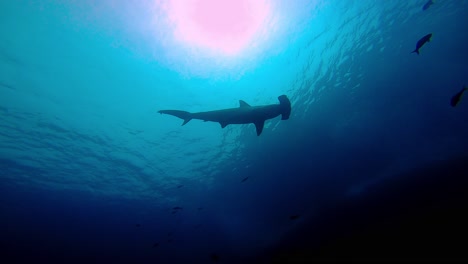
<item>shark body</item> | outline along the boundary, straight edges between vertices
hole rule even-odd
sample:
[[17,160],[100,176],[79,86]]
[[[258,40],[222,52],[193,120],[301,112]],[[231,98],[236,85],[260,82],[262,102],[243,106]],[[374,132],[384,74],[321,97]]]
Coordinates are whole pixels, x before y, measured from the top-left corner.
[[257,137],[262,133],[265,121],[281,115],[283,120],[289,119],[291,108],[291,103],[285,94],[278,97],[280,104],[276,104],[256,106],[251,106],[242,100],[239,100],[239,107],[235,108],[224,109],[211,111],[191,113],[186,111],[178,110],[160,110],[159,113],[175,116],[184,120],[182,125],[184,125],[193,119],[197,119],[205,121],[218,122],[221,126],[223,128],[230,124],[248,124],[253,123],[256,127]]

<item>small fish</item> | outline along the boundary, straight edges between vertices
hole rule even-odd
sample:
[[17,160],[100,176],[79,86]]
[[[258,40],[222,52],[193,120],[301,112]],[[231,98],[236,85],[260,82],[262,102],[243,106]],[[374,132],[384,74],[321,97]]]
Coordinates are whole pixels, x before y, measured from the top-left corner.
[[289,217],[291,221],[292,220],[295,220],[301,217],[298,215],[293,215]]
[[157,242],[153,244],[153,248],[155,248],[159,246],[159,243]]
[[198,210],[199,211],[203,209],[203,207],[199,207]]
[[243,182],[247,181],[249,177],[245,177],[241,182]]
[[434,1],[433,0],[429,0],[422,8],[423,11],[427,10],[430,6],[434,4]]
[[452,107],[455,107],[460,101],[463,94],[467,89],[468,91],[468,87],[466,86],[464,86],[461,91],[460,91],[454,95],[452,96],[451,101],[450,103]]
[[134,225],[137,227],[141,227],[141,225],[139,224]]
[[178,212],[178,211],[184,209],[181,207],[173,207],[172,210],[173,208],[172,214],[174,214]]
[[177,188],[181,188],[185,185],[178,185]]
[[420,52],[419,51],[422,46],[426,43],[430,42],[432,37],[432,33],[428,34],[423,37],[418,41],[416,45],[416,49],[410,53],[417,53],[419,56]]
[[220,258],[217,254],[213,253],[214,254],[210,254],[212,255],[210,256],[213,262],[218,262]]

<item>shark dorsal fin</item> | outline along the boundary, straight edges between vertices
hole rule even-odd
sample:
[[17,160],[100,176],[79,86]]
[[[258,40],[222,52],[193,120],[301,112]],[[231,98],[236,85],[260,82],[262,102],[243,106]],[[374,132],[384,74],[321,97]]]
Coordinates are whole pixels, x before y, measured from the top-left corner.
[[262,122],[258,122],[254,123],[256,127],[257,135],[258,136],[262,133],[264,125],[264,121],[260,121]]
[[223,128],[227,126],[227,123],[223,122],[220,122],[221,127]]
[[238,107],[250,107],[250,105],[244,101],[243,100],[239,100],[239,101],[240,106]]

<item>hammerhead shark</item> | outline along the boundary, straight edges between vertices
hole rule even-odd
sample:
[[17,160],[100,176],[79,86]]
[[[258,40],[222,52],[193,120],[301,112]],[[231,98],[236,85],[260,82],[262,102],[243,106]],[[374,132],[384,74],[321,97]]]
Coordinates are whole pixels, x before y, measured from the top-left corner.
[[161,110],[157,113],[175,116],[184,120],[182,126],[189,122],[190,120],[195,119],[203,120],[204,121],[219,122],[222,128],[223,128],[230,124],[248,124],[252,123],[255,124],[257,135],[258,136],[262,133],[265,121],[276,117],[280,115],[282,116],[281,120],[285,120],[289,119],[291,108],[291,104],[286,95],[282,95],[278,97],[280,103],[276,104],[256,106],[251,106],[242,100],[239,100],[239,107],[235,108],[224,109],[211,111],[191,113],[186,111],[176,110]]

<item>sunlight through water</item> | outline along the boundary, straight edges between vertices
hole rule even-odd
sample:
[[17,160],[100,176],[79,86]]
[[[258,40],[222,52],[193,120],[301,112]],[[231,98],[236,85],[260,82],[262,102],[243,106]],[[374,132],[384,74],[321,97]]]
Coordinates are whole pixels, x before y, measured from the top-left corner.
[[204,48],[230,56],[238,54],[246,48],[260,31],[271,11],[268,3],[263,0],[170,0],[167,6],[167,14],[170,21],[174,27],[174,36],[177,40],[189,45]]

